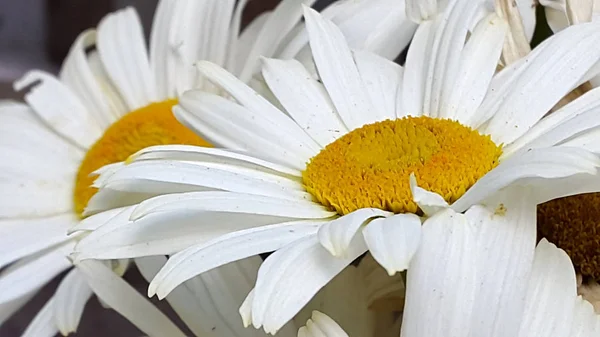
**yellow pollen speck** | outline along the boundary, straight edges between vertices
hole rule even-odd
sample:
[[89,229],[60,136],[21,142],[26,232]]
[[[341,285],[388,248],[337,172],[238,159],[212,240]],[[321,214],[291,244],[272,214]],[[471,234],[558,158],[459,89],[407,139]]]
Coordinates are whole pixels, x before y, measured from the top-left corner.
[[571,259],[577,272],[600,283],[600,193],[590,193],[556,199],[539,205],[537,211],[537,218],[538,234],[540,238],[544,237],[565,251]]
[[177,102],[176,100],[168,100],[160,103],[154,103],[129,113],[109,127],[102,136],[88,151],[78,170],[74,192],[74,207],[77,214],[81,216],[91,197],[96,193],[97,189],[90,186],[97,177],[91,173],[106,165],[128,160],[131,155],[146,147],[156,145],[181,144],[203,146],[212,146],[178,122],[172,114],[171,109]]
[[455,121],[425,117],[407,117],[401,119],[384,121],[366,125],[347,134],[325,147],[318,155],[311,159],[303,175],[303,181],[306,188],[318,201],[342,214],[347,214],[357,209],[371,207],[399,213],[418,213],[418,206],[413,202],[409,184],[409,175],[414,172],[419,185],[427,190],[440,194],[449,204],[455,201],[480,178],[496,166],[502,151],[500,147],[493,143],[489,136],[482,136],[478,132]]

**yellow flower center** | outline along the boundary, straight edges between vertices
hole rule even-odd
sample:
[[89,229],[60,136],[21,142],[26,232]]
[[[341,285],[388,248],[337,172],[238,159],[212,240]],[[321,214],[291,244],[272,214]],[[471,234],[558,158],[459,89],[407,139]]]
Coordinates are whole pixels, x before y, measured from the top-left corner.
[[97,189],[90,186],[96,178],[92,173],[103,166],[114,163],[124,161],[131,155],[144,148],[155,145],[180,144],[203,146],[212,146],[178,122],[172,114],[171,109],[177,102],[176,100],[168,100],[160,103],[154,103],[129,113],[109,127],[102,136],[88,151],[78,170],[74,192],[74,207],[77,214],[81,216],[91,197],[96,193]]
[[303,174],[303,181],[307,190],[323,204],[342,214],[347,214],[357,209],[371,207],[390,211],[396,213],[418,213],[418,206],[413,202],[409,184],[409,175],[414,172],[420,187],[439,194],[450,204],[455,201],[480,178],[497,165],[502,151],[490,138],[455,121],[425,117],[407,117],[402,119],[390,120],[370,124],[354,130],[330,144],[311,160]]
[[556,199],[545,203],[538,206],[537,219],[538,233],[540,237],[545,237],[569,254],[577,272],[600,283],[600,193],[589,193]]

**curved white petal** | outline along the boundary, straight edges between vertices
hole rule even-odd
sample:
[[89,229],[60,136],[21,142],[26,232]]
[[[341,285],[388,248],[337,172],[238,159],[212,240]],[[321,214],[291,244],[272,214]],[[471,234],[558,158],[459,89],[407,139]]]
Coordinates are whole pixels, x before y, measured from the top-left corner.
[[102,129],[106,129],[121,116],[127,112],[119,97],[113,96],[114,90],[111,84],[107,82],[103,78],[96,75],[94,67],[86,52],[86,48],[95,47],[96,39],[96,30],[86,30],[79,35],[71,48],[67,57],[63,63],[60,74],[60,79],[80,98],[81,102],[94,117],[98,124]]
[[131,161],[152,160],[170,160],[193,161],[223,164],[253,169],[275,174],[286,176],[301,177],[301,172],[288,167],[255,157],[250,154],[235,151],[228,149],[210,148],[185,145],[163,145],[161,146],[155,146],[146,148],[131,156]]
[[4,289],[0,293],[0,304],[7,303],[27,295],[40,289],[46,283],[54,277],[72,265],[66,257],[68,253],[72,250],[74,243],[67,243],[60,246],[43,251],[33,256],[18,261],[7,268],[0,274],[0,289]]
[[376,106],[372,112],[373,121],[382,121],[388,119],[394,120],[397,114],[396,107],[398,96],[402,89],[402,84],[403,68],[397,64],[374,54],[364,51],[353,51],[353,57],[367,93],[372,101]]
[[348,337],[345,331],[332,319],[328,316],[318,311],[313,311],[311,319],[308,320],[305,326],[300,328],[298,332],[298,337]]
[[338,114],[322,84],[315,80],[305,68],[296,60],[286,60],[264,59],[262,73],[267,83],[279,101],[290,115],[303,129],[309,135],[323,148],[349,131],[341,120]]
[[[589,71],[600,59],[600,50],[594,47],[600,44],[600,32],[594,24],[581,24],[569,28],[549,38],[529,54],[519,66],[518,76],[511,78],[510,89],[505,92],[497,92],[487,96],[485,100],[496,100],[500,103],[493,110],[493,116],[483,132],[490,134],[495,143],[510,143],[525,133],[565,95],[571,90],[590,77]],[[520,112],[525,110],[529,112],[525,114]]]
[[555,129],[565,123],[588,111],[600,108],[600,88],[596,88],[589,91],[577,99],[546,116],[537,123],[525,134],[503,148],[503,152],[502,157],[507,157],[518,151],[527,147],[527,145],[534,141],[538,138]]
[[[285,177],[252,169],[247,169],[239,166],[197,162],[165,160],[135,162],[122,168],[103,181],[101,185],[93,184],[99,188],[108,188],[120,191],[154,193],[160,194],[161,190],[165,193],[214,190],[215,189],[274,197],[291,200],[307,201],[311,199],[310,195],[304,191],[302,186],[298,180]],[[157,190],[155,184],[159,184],[160,189]]]
[[261,56],[268,57],[272,57],[288,33],[290,33],[301,18],[302,12],[302,5],[311,6],[316,0],[282,0],[279,4],[268,18],[256,38],[254,43],[245,58],[245,62],[238,77],[244,82],[248,82],[254,73],[258,72],[259,60]]
[[430,48],[424,52],[430,53],[426,67],[424,85],[424,95],[422,112],[431,117],[443,117],[443,110],[447,103],[450,95],[456,84],[456,79],[460,73],[462,53],[465,48],[465,41],[472,21],[478,8],[477,4],[473,4],[473,0],[459,0],[450,2],[445,12],[435,17],[434,23],[435,27]]
[[21,336],[24,337],[52,337],[57,334],[58,330],[53,320],[53,311],[55,299],[56,298],[52,297],[37,314],[35,317],[27,327],[25,331]]
[[73,207],[72,199],[74,179],[66,179],[46,180],[0,181],[0,200],[2,207],[0,210],[0,218],[4,219],[9,218],[52,217],[63,213],[72,211]]
[[195,276],[225,264],[262,253],[275,251],[290,243],[306,236],[315,234],[318,228],[323,222],[307,221],[297,221],[263,226],[229,233],[202,244],[194,246],[173,255],[152,281],[149,286],[148,291],[149,296],[156,294],[162,299],[180,284]]
[[81,262],[76,265],[81,272],[96,295],[110,307],[122,315],[138,328],[149,336],[162,336],[185,337],[184,333],[152,304],[140,294],[135,289],[100,262],[90,260]]
[[256,286],[254,292],[254,299],[252,307],[252,323],[256,328],[263,327],[265,332],[274,334],[278,330],[287,322],[324,286],[345,267],[366,251],[366,247],[361,236],[356,236],[356,240],[349,248],[347,258],[338,258],[334,257],[320,245],[316,236],[312,236],[297,241],[274,253],[264,262],[259,271]]
[[407,55],[404,71],[402,90],[402,109],[398,108],[396,114],[398,118],[406,116],[420,116],[429,111],[424,111],[425,83],[429,64],[432,55],[431,50],[435,32],[437,26],[434,21],[424,21],[417,29]]
[[508,25],[506,21],[495,14],[490,14],[478,23],[461,53],[461,59],[457,75],[452,87],[448,88],[450,92],[449,96],[440,107],[439,117],[457,120],[464,125],[469,125],[474,116],[478,112],[478,108],[487,93],[489,85],[495,72],[501,54]]
[[159,196],[143,202],[137,207],[131,217],[132,220],[137,220],[149,214],[168,211],[187,210],[240,213],[253,214],[304,219],[324,219],[334,216],[335,212],[328,211],[325,207],[311,201],[283,199],[272,197],[240,193],[217,191],[210,191],[206,192],[194,192]]
[[54,322],[62,335],[66,336],[71,333],[76,332],[85,306],[92,294],[92,291],[78,269],[73,269],[63,278],[53,297],[53,310]]
[[477,299],[473,311],[473,321],[471,329],[472,336],[485,336],[496,337],[517,335],[522,316],[527,285],[533,260],[536,240],[536,204],[526,189],[516,189],[512,188],[500,193],[496,196],[495,202],[489,202],[487,208],[480,206],[475,206],[468,210],[466,215],[477,231],[478,239],[478,250],[470,252],[477,258]]
[[216,95],[199,91],[189,91],[182,96],[178,105],[173,110],[178,120],[215,145],[236,150],[247,150],[276,160],[298,170],[304,169],[308,159],[317,154],[321,147],[290,118],[252,90],[251,95],[269,105],[271,112],[266,108],[256,108],[252,106],[243,106],[232,101]]
[[476,271],[477,258],[473,253],[477,243],[475,230],[468,222],[464,215],[455,213],[451,210],[445,210],[428,219],[423,226],[421,244],[411,263],[407,276],[406,302],[404,311],[401,337],[408,337],[426,336],[430,337],[443,336],[462,336],[468,331],[472,321],[472,312],[476,297],[477,282]]
[[[237,265],[232,265],[209,272],[217,275],[216,279],[226,284],[216,285],[211,282],[216,278],[197,277],[177,287],[166,298],[175,311],[196,336],[237,336],[244,337],[248,335],[253,336],[255,331],[246,330],[247,333],[239,333],[242,328],[242,323],[229,313],[236,311],[243,295],[238,295],[251,287],[248,283],[242,270]],[[156,256],[135,259],[138,268],[147,281],[151,281],[158,271],[166,263],[166,258],[162,256]],[[238,288],[237,295],[232,292],[221,292],[220,287],[230,288]],[[254,274],[258,268],[258,263],[254,264]],[[246,265],[251,265],[250,261],[242,261]],[[232,294],[235,298],[231,301]]]
[[575,300],[575,307],[574,309],[572,326],[568,336],[574,337],[597,336],[600,332],[600,320],[598,316],[594,311],[594,308],[591,303],[578,296]]
[[155,79],[150,67],[140,19],[136,11],[131,7],[126,8],[109,14],[102,19],[98,26],[97,39],[97,47],[100,58],[110,79],[120,92],[129,109],[135,110],[158,100],[155,84]]
[[574,269],[569,257],[565,252],[550,243],[546,239],[542,239],[536,249],[523,314],[523,320],[517,336],[566,336],[570,336],[570,330],[573,318],[573,314],[576,296],[576,278]]
[[476,182],[468,191],[451,206],[455,211],[460,212],[477,203],[499,190],[513,183],[526,184],[528,179],[533,180],[541,178],[548,179],[562,178],[582,173],[595,174],[600,163],[596,155],[581,149],[562,147],[552,147],[532,150],[512,157],[503,162]]
[[12,262],[22,258],[66,241],[71,238],[67,235],[68,229],[77,223],[78,219],[71,213],[51,217],[27,219],[4,220],[0,220],[0,268],[1,268]]
[[349,48],[341,31],[330,21],[324,18],[312,9],[305,7],[306,28],[308,32],[313,57],[321,79],[337,110],[345,125],[351,130],[373,122],[374,107],[367,93],[363,80],[360,75]]
[[413,256],[417,250],[421,237],[421,221],[419,217],[413,214],[398,214],[385,218],[372,220],[362,231],[365,241],[373,258],[384,268],[391,277],[397,272],[403,271],[407,269]]
[[426,216],[431,216],[441,210],[449,207],[448,203],[444,199],[443,197],[436,193],[428,191],[418,186],[414,173],[410,173],[409,182],[413,200],[416,203]]
[[386,217],[392,214],[375,208],[363,208],[328,222],[319,228],[318,235],[319,241],[323,247],[329,251],[334,256],[342,258],[346,256],[349,246],[357,232],[371,219],[379,217]]
[[[192,88],[203,88],[205,83],[202,78],[198,77],[193,64],[199,60],[207,60],[221,65],[225,65],[226,54],[229,48],[230,29],[235,4],[235,0],[215,0],[203,1],[185,0],[183,1],[174,1],[174,12],[170,17],[172,24],[169,34],[170,56],[174,60],[168,60],[174,63],[174,68],[165,70],[175,83],[176,96]],[[159,64],[150,64],[156,68]]]
[[83,149],[90,147],[102,134],[102,129],[92,114],[86,108],[79,98],[64,84],[50,74],[40,71],[35,70],[27,73],[20,79],[14,83],[15,90],[21,90],[27,87],[32,86],[28,93],[25,95],[25,99],[40,118],[56,132],[66,139]]
[[0,180],[8,182],[37,180],[41,183],[48,181],[68,179],[72,181],[84,153],[81,148],[69,142],[47,126],[28,105],[3,100],[0,104]]
[[421,1],[417,0],[406,0],[406,13],[408,18],[414,22],[419,23],[429,20],[440,12],[443,8],[438,8],[438,0],[425,0]]

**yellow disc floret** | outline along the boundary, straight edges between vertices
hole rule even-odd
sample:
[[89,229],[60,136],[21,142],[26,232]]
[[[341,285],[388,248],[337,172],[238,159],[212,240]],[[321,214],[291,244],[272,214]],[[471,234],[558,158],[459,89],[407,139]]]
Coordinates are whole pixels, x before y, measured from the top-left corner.
[[418,206],[413,202],[409,184],[409,175],[414,172],[420,187],[439,194],[450,203],[456,200],[480,178],[497,165],[501,150],[490,138],[455,121],[425,117],[407,117],[401,119],[385,121],[367,125],[352,131],[327,146],[316,156],[312,158],[303,174],[303,181],[307,190],[323,204],[334,209],[340,214],[346,214],[361,208],[373,207],[398,213],[418,213]]
[[171,107],[177,103],[176,99],[152,104],[127,114],[108,128],[103,135],[88,151],[78,170],[74,193],[74,204],[75,212],[81,216],[91,197],[96,193],[97,189],[90,186],[96,177],[90,174],[98,169],[106,165],[127,160],[129,156],[146,147],[155,145],[182,144],[202,146],[209,146],[211,145],[178,122],[172,114]]
[[560,198],[545,203],[538,206],[537,218],[538,232],[539,236],[545,238],[567,252],[573,263],[577,272],[600,283],[600,193],[589,193]]

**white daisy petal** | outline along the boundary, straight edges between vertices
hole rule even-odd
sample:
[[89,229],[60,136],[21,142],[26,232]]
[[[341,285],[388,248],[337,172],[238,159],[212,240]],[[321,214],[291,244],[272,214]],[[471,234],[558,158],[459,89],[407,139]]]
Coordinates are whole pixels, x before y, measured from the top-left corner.
[[376,121],[382,121],[388,119],[392,120],[396,118],[396,109],[397,95],[401,91],[403,71],[402,67],[375,54],[363,51],[353,51],[354,60],[367,92],[370,97],[372,102],[377,102],[377,108],[372,111],[374,115],[371,117]]
[[23,334],[20,336],[25,337],[51,337],[55,336],[59,332],[53,320],[53,311],[55,299],[56,298],[52,297],[37,314],[27,327]]
[[258,227],[229,233],[202,244],[191,247],[172,256],[166,264],[152,281],[148,289],[148,296],[156,294],[162,299],[180,284],[195,276],[225,264],[262,253],[275,251],[294,241],[309,235],[315,234],[318,228],[323,222],[309,221],[297,221]]
[[254,299],[252,309],[252,324],[258,328],[263,326],[265,332],[273,334],[295,315],[314,295],[336,275],[356,258],[366,251],[366,247],[361,236],[356,236],[355,242],[349,246],[347,258],[336,258],[321,246],[316,236],[301,239],[290,245],[281,249],[269,256],[260,268],[254,294]]
[[348,132],[323,86],[311,76],[305,68],[296,60],[287,60],[265,59],[262,73],[267,83],[279,101],[290,115],[302,128],[308,134],[322,147],[327,145]]
[[[315,11],[305,6],[305,20],[313,56],[320,78],[325,86],[345,125],[351,130],[373,122],[374,107],[371,101],[348,46],[341,31],[330,21],[323,18]],[[331,59],[331,55],[336,55],[335,59]]]
[[543,238],[536,249],[523,315],[521,327],[518,336],[570,336],[570,329],[572,323],[576,294],[576,278],[572,263],[566,253]]
[[334,216],[335,212],[329,211],[323,206],[312,201],[283,199],[272,197],[240,193],[217,191],[211,191],[207,192],[193,192],[159,196],[142,202],[135,210],[131,217],[133,221],[153,213],[157,213],[180,210],[197,211],[227,212],[253,214],[304,219],[322,219]]
[[[294,219],[272,215],[263,215],[243,213],[200,211],[186,211],[184,212],[161,212],[143,217],[133,223],[123,216],[117,217],[102,227],[82,239],[76,247],[77,259],[81,260],[90,258],[101,259],[128,258],[152,255],[170,255],[195,245],[201,244],[232,232],[289,221]],[[214,228],[214,224],[220,225]]]
[[585,111],[570,119],[561,123],[552,129],[527,144],[525,148],[529,149],[540,148],[554,146],[578,137],[589,136],[598,139],[595,133],[595,129],[600,125],[600,121],[598,117],[600,110],[600,105],[590,110]]
[[418,186],[414,173],[410,173],[409,182],[413,200],[419,207],[423,212],[426,216],[431,216],[441,210],[449,207],[448,203],[447,203],[443,197],[436,193],[428,191]]
[[436,27],[431,47],[431,49],[425,51],[431,54],[426,72],[422,111],[431,117],[443,117],[444,108],[447,104],[450,95],[456,84],[456,79],[459,75],[461,63],[461,56],[462,52],[465,47],[465,39],[478,6],[474,5],[471,0],[458,0],[449,3],[447,10],[436,17],[435,22]]
[[47,127],[28,105],[3,100],[0,104],[0,181],[13,182],[19,180],[55,180],[67,178],[71,180],[77,169],[80,161],[83,156],[83,151]]
[[98,25],[97,44],[100,58],[105,67],[109,77],[122,94],[124,100],[130,110],[135,110],[158,100],[155,85],[155,79],[149,64],[145,42],[140,19],[136,12],[133,8],[129,7],[106,15]]
[[84,308],[87,302],[92,295],[92,291],[78,269],[73,269],[63,278],[53,297],[53,311],[54,321],[61,334],[65,336],[76,331],[82,316]]
[[76,224],[78,220],[75,215],[69,213],[51,217],[27,219],[0,220],[0,268],[1,268],[12,262],[22,258],[66,241],[70,239],[66,234],[67,230],[72,226]]
[[487,99],[497,99],[504,103],[498,105],[484,132],[490,134],[495,143],[510,143],[526,132],[566,94],[581,83],[589,78],[588,72],[597,62],[600,58],[600,50],[593,47],[600,43],[600,38],[596,25],[592,24],[581,24],[565,30],[544,41],[541,48],[537,48],[528,55],[520,66],[519,75],[512,78],[509,84],[511,89],[504,96],[488,95]]
[[164,145],[162,146],[155,146],[146,148],[131,156],[131,161],[154,160],[168,160],[193,161],[224,164],[232,166],[243,167],[266,172],[267,173],[276,174],[284,176],[301,177],[302,175],[301,171],[295,170],[291,168],[264,160],[244,153],[226,149],[212,148],[184,145]]
[[[146,192],[135,192],[121,191],[108,188],[104,188],[97,191],[88,202],[84,210],[83,215],[85,217],[118,208],[134,205],[160,194],[160,192],[156,193]],[[155,182],[148,182],[145,187],[150,187],[147,185],[152,185],[153,188],[164,193],[171,193],[186,192],[194,189],[193,188],[178,186],[171,184],[165,187],[166,184],[155,184]],[[178,189],[172,190],[175,187],[181,187]],[[155,185],[162,185],[159,187]],[[90,223],[85,226],[91,225]]]
[[533,260],[536,240],[536,207],[528,192],[524,189],[501,192],[494,203],[489,203],[488,210],[478,205],[472,208],[465,213],[478,232],[478,250],[471,252],[477,259],[478,276],[477,299],[473,311],[473,324],[470,331],[475,336],[516,336],[522,316],[525,295],[527,290],[527,283]]
[[[349,45],[353,48],[357,47],[361,50],[372,52],[385,58],[390,60],[394,59],[407,47],[411,40],[418,25],[417,25],[406,17],[405,2],[402,1],[389,0],[379,6],[379,11],[375,12],[376,6],[370,6],[363,12],[367,15],[369,7],[374,9],[368,22],[373,22],[374,29],[366,39],[363,45],[356,45],[352,39],[350,34],[346,31],[343,22],[334,21],[340,28],[349,41]],[[351,22],[347,26],[359,27],[362,25],[356,25]],[[389,41],[394,41],[394,43],[389,43]]]
[[449,96],[442,107],[438,117],[454,119],[465,125],[469,124],[485,96],[499,60],[508,26],[506,21],[495,14],[490,14],[478,23],[461,53],[461,58],[458,73]]
[[404,69],[403,83],[402,88],[402,106],[397,107],[396,115],[399,118],[406,116],[420,116],[424,113],[423,106],[425,90],[425,79],[427,75],[429,61],[431,56],[430,49],[431,51],[436,26],[433,21],[426,21],[419,25],[408,52]]
[[228,59],[225,68],[227,69],[237,76],[241,71],[246,61],[246,58],[268,19],[271,15],[273,11],[266,11],[261,13],[245,26],[243,30],[240,29],[242,19],[242,15],[248,0],[240,0],[236,7],[230,29],[230,46]]
[[507,145],[503,149],[503,157],[507,157],[524,148],[533,141],[548,132],[555,129],[565,122],[575,118],[585,112],[599,108],[600,108],[600,88],[596,88],[589,91],[577,99],[571,102],[560,109],[544,117],[537,123],[526,133],[513,142]]
[[71,211],[73,207],[71,198],[73,194],[73,181],[67,181],[66,179],[62,181],[37,181],[33,180],[21,181],[4,181],[0,182],[0,201],[3,207],[0,211],[0,218],[22,218],[46,216],[52,216]]
[[[131,192],[160,193],[161,189],[166,193],[194,191],[221,190],[282,198],[283,199],[304,201],[312,199],[307,192],[303,191],[299,182],[288,178],[263,172],[232,165],[224,165],[194,162],[172,161],[148,161],[134,163],[126,166],[112,175],[103,185],[94,185],[98,187]],[[135,185],[131,182],[143,182]]]
[[[87,217],[82,220],[76,225],[69,229],[68,234],[80,231],[93,231],[97,230],[101,226],[111,221],[115,217],[120,215],[124,221],[128,219],[133,209],[132,207],[123,207],[109,210],[96,214]],[[128,212],[125,214],[122,212]]]
[[22,78],[15,82],[14,86],[16,90],[21,90],[33,85],[24,98],[41,119],[49,125],[52,129],[63,137],[84,149],[89,147],[102,135],[102,129],[92,114],[86,108],[78,97],[67,87],[56,78],[49,74],[41,71],[34,70],[27,73]]
[[97,77],[91,66],[86,53],[86,49],[95,45],[96,41],[96,31],[92,30],[87,30],[80,34],[72,46],[70,50],[69,54],[63,63],[60,74],[60,80],[68,86],[70,90],[76,94],[81,99],[81,103],[85,105],[87,109],[94,117],[99,126],[104,129],[108,128],[117,118],[125,113],[124,107],[120,101],[115,102],[111,101],[111,96],[105,94],[107,87],[112,85],[109,83],[101,82],[102,78]]
[[390,217],[377,219],[372,220],[362,231],[366,243],[372,256],[380,265],[384,267],[389,275],[393,276],[396,272],[400,272],[406,270],[419,245],[421,236],[421,221],[419,217],[413,214],[398,214]]
[[[407,273],[407,294],[402,325],[402,337],[425,336],[431,337],[440,336],[460,336],[469,330],[477,287],[476,266],[477,257],[473,254],[477,244],[475,230],[467,221],[464,215],[455,213],[451,210],[445,210],[428,219],[423,226],[421,244],[411,263],[410,269]],[[444,317],[444,319],[431,319],[438,317]]]
[[[197,63],[198,70],[217,86],[221,87],[247,109],[253,112],[253,115],[261,121],[262,127],[268,127],[280,129],[270,131],[276,133],[283,129],[288,136],[284,139],[278,140],[289,146],[289,150],[293,150],[307,159],[311,157],[319,151],[320,147],[297,125],[288,117],[261,96],[256,94],[253,90],[230,74],[223,69],[209,62],[202,61]],[[202,95],[197,92],[191,92],[190,96],[184,95],[181,99],[180,104],[188,110],[186,104],[193,106],[194,101],[190,99],[186,100],[187,97],[200,97],[204,98],[208,95]],[[234,133],[229,133],[226,135],[235,139],[238,135]],[[241,118],[244,116],[237,116]]]
[[575,300],[575,306],[573,316],[573,321],[570,332],[567,336],[574,337],[597,336],[600,332],[600,321],[597,316],[591,303],[578,296]]
[[[484,134],[483,130],[487,127],[486,122],[493,117],[496,111],[501,107],[504,102],[503,98],[507,96],[510,91],[514,89],[514,82],[519,78],[526,68],[523,66],[528,60],[527,58],[523,58],[514,62],[500,70],[492,79],[485,97],[479,108],[479,113],[472,117],[470,124],[471,127],[478,128],[480,133]],[[542,44],[534,49],[529,55],[536,53],[545,48],[546,45]]]
[[328,316],[318,311],[313,311],[311,319],[307,320],[306,326],[300,328],[298,332],[298,337],[348,337],[345,331],[332,319]]
[[451,208],[458,212],[464,211],[471,205],[476,204],[489,196],[494,192],[516,182],[524,184],[529,179],[541,178],[552,179],[566,177],[581,173],[595,174],[600,164],[599,158],[591,153],[581,149],[562,147],[553,147],[532,150],[506,160],[476,182],[465,194],[452,204]]
[[[149,63],[156,80],[156,98],[159,100],[165,100],[171,97],[175,97],[176,92],[175,77],[175,65],[177,53],[177,48],[170,37],[174,35],[172,32],[178,22],[178,18],[174,15],[177,2],[171,1],[159,1],[154,14],[150,36],[149,51]],[[203,15],[202,11],[193,13]]]
[[330,252],[334,256],[342,258],[346,257],[347,251],[355,235],[363,225],[371,219],[379,217],[385,217],[390,215],[389,213],[375,208],[363,208],[328,222],[319,228],[318,235],[319,240],[322,246]]
[[113,309],[121,314],[142,331],[150,336],[178,336],[185,337],[184,333],[152,304],[140,294],[131,286],[99,261],[94,261],[90,260],[81,262],[76,266],[82,273],[91,288],[98,297]]
[[71,266],[66,256],[75,243],[67,243],[56,248],[52,248],[46,251],[41,252],[35,255],[21,260],[10,266],[0,274],[0,286],[3,290],[0,294],[0,304],[10,302],[37,290],[54,277]]
[[[240,321],[235,321],[232,327],[231,320],[224,317],[224,312],[237,310],[237,303],[226,309],[222,307],[223,302],[218,293],[210,284],[201,278],[197,277],[188,282],[186,282],[172,291],[166,298],[169,303],[179,316],[195,335],[200,336],[208,335],[213,336],[245,336],[237,333],[241,327]],[[162,256],[154,256],[135,259],[136,263],[141,273],[147,281],[151,281],[159,270],[166,262],[166,258]],[[244,289],[249,287],[244,279],[244,276],[239,273],[236,275],[229,274],[222,279],[227,282],[229,287],[236,287]],[[223,272],[220,270],[216,270],[212,273],[218,273]],[[251,335],[253,331],[248,331]]]
[[413,21],[417,23],[428,20],[440,12],[440,8],[438,8],[438,0],[425,0],[421,1],[417,0],[406,0],[406,13],[408,18]]
[[301,18],[302,14],[302,4],[310,6],[317,0],[283,0],[277,6],[264,24],[255,41],[245,58],[245,62],[239,75],[240,80],[247,83],[254,73],[258,72],[260,57],[272,57],[280,44],[286,36],[294,27]]
[[190,89],[204,87],[203,79],[199,78],[193,68],[195,61],[204,60],[224,65],[230,34],[229,30],[235,5],[235,0],[220,0],[198,1],[188,0],[174,2],[175,12],[172,16],[173,24],[169,37],[172,52],[170,56],[175,58],[176,69],[169,69],[175,81],[176,93],[180,94]]

